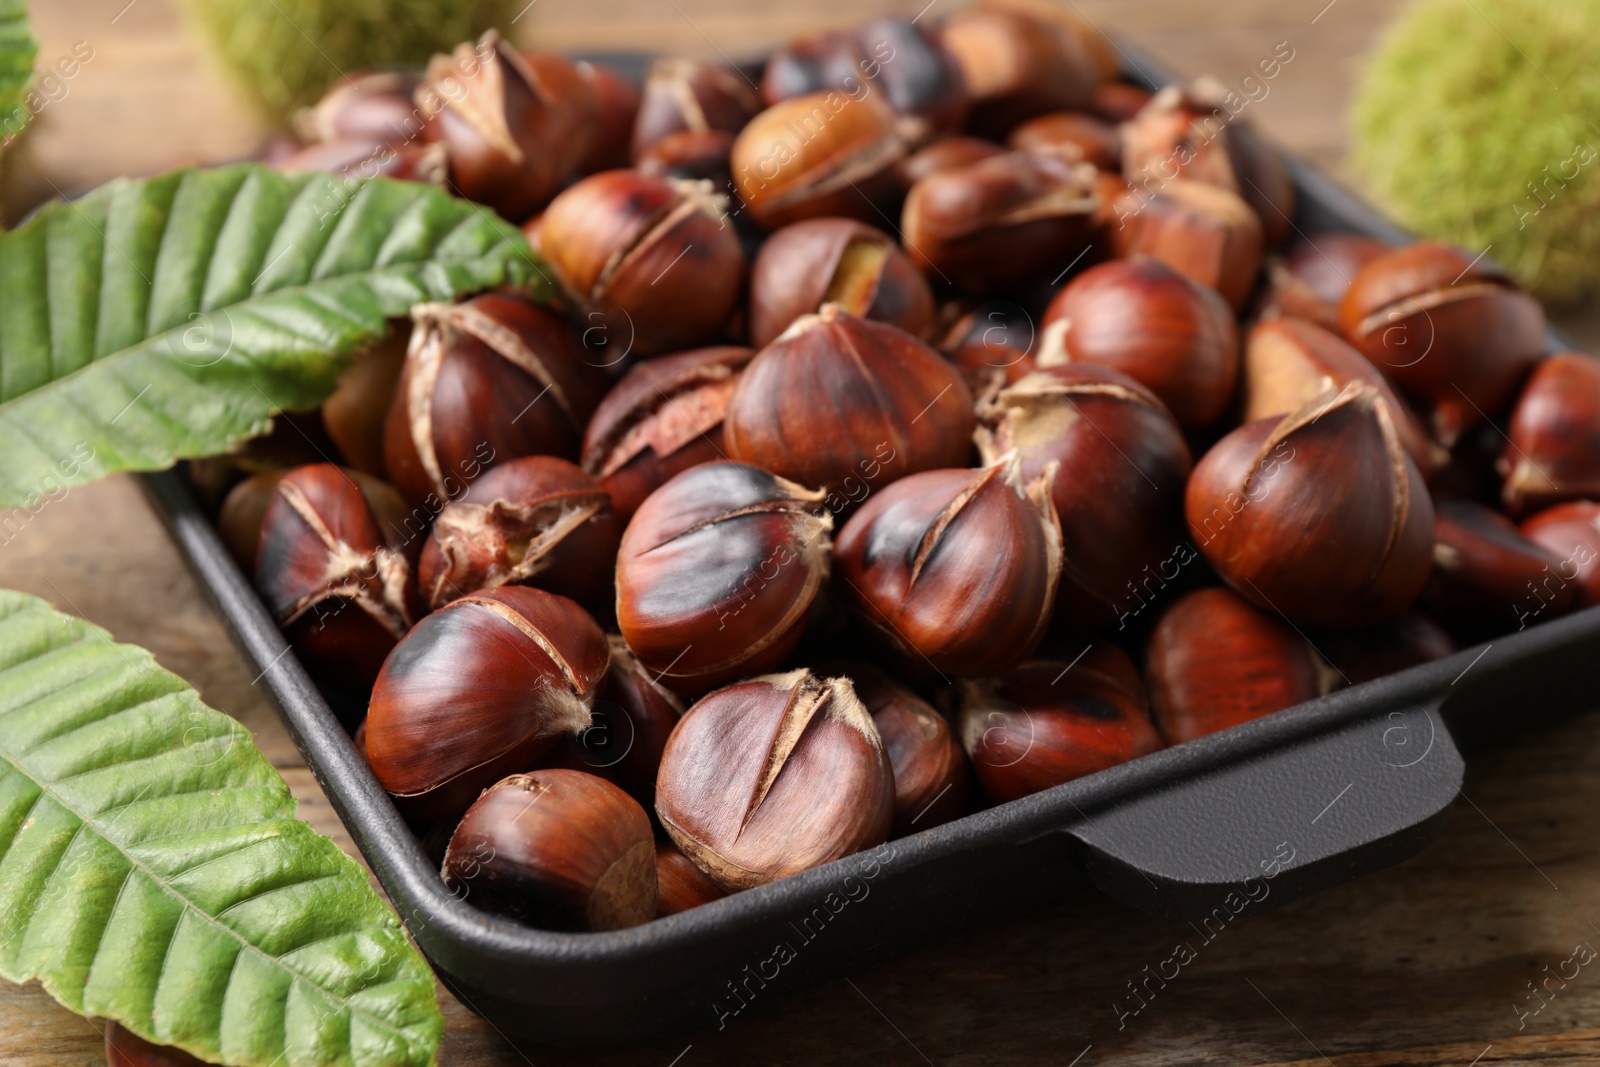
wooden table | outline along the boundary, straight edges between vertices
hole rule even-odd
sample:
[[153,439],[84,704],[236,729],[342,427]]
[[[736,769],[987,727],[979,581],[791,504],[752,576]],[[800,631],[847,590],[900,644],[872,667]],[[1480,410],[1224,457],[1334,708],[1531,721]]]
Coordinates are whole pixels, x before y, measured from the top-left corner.
[[[1591,1064],[1600,1056],[1600,967],[1590,965],[1519,1026],[1518,1004],[1580,944],[1600,945],[1600,717],[1588,716],[1471,763],[1465,793],[1439,841],[1416,860],[1227,930],[1120,1032],[1112,1005],[1143,966],[1166,958],[1183,931],[1089,894],[1042,912],[1015,915],[997,898],[994,925],[776,1003],[755,1006],[724,1032],[703,1031],[638,1049],[593,1056],[548,1050],[522,1057],[461,1005],[441,993],[450,1025],[441,1062],[460,1065],[939,1064],[1339,1064]],[[24,151],[6,158],[5,206],[11,218],[44,195],[187,160],[216,160],[247,154],[265,133],[214,75],[201,47],[184,35],[170,0],[51,0],[35,4],[43,64],[85,39],[96,51],[64,99],[46,109]],[[129,478],[115,478],[52,503],[0,550],[0,585],[36,593],[154,651],[163,664],[193,682],[209,704],[239,717],[295,789],[303,816],[350,848],[348,839]],[[1395,6],[1390,0],[1224,0],[1078,0],[1085,15],[1180,71],[1235,81],[1279,41],[1290,41],[1296,56],[1251,115],[1272,136],[1322,165],[1336,170],[1345,138],[1341,121],[1355,68]],[[925,1],[829,0],[806,7],[717,0],[540,0],[517,26],[524,38],[552,48],[623,47],[737,54],[809,27],[887,11],[913,12]],[[99,1026],[65,1012],[35,987],[0,986],[0,1063],[44,1067],[101,1064]]]

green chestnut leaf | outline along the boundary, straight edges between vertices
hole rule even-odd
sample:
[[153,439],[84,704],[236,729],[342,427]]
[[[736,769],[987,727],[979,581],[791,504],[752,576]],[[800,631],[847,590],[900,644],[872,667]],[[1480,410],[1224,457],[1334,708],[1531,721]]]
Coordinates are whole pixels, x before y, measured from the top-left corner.
[[214,169],[186,169],[150,179],[116,180],[73,202],[52,202],[0,240],[0,507],[26,505],[114,471],[164,469],[177,459],[213,455],[268,429],[277,410],[309,408],[324,399],[355,352],[383,334],[388,319],[406,315],[414,304],[502,286],[521,287],[536,297],[548,296],[551,284],[520,231],[486,209],[425,185],[382,178],[347,180],[324,174],[283,174],[250,163]]
[[16,983],[33,979],[75,1013],[112,1019],[147,1040],[180,1047],[206,1060],[249,1067],[339,1064],[366,1067],[432,1064],[443,1029],[432,974],[358,864],[295,816],[295,802],[284,782],[236,721],[205,706],[191,688],[138,647],[115,644],[107,632],[21,593],[0,590],[0,976]]

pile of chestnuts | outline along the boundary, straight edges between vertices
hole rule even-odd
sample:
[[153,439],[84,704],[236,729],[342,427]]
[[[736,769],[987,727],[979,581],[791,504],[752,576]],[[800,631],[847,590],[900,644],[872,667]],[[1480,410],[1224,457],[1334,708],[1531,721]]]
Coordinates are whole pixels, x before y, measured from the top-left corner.
[[521,225],[560,295],[544,307],[510,291],[421,306],[355,362],[319,411],[285,414],[271,436],[193,469],[228,544],[453,890],[473,904],[547,929],[607,930],[674,913],[1407,667],[1600,601],[1600,365],[1579,354],[1546,355],[1542,310],[1498,270],[1451,247],[1296,231],[1294,189],[1280,160],[1234,120],[1240,105],[1208,81],[1150,92],[1119,80],[1103,39],[1063,8],[985,0],[936,27],[891,18],[787,43],[757,72],[677,57],[654,63],[639,86],[609,68],[515,49],[492,33],[411,74],[356,76],[301,117],[305,143],[276,164],[438,182]]

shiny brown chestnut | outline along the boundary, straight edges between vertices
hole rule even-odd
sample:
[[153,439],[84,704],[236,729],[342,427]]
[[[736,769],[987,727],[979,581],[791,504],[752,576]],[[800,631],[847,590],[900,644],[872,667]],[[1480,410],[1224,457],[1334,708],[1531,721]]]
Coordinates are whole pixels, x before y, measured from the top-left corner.
[[731,188],[730,156],[735,135],[726,131],[715,130],[699,131],[684,130],[670,134],[657,141],[638,155],[635,165],[639,173],[649,176],[694,181],[710,181],[715,189]]
[[1187,490],[1185,508],[1191,538],[1219,574],[1238,592],[1259,605],[1301,622],[1338,627],[1368,625],[1399,614],[1417,600],[1431,573],[1434,538],[1433,508],[1417,467],[1403,449],[1389,407],[1375,388],[1359,383],[1326,393],[1284,417],[1250,423],[1227,435],[1197,462]]
[[761,86],[764,102],[769,106],[799,95],[836,89],[852,96],[881,91],[897,113],[923,118],[934,133],[959,129],[968,105],[960,71],[953,58],[935,38],[904,18],[879,18],[847,30],[827,32],[791,41],[768,56]]
[[745,260],[737,235],[723,220],[727,201],[707,183],[655,178],[630,170],[614,170],[584,178],[558,195],[543,214],[539,245],[565,291],[591,322],[602,323],[613,337],[626,339],[633,354],[651,355],[713,340],[736,306],[743,287]]
[[641,101],[641,91],[625,74],[605,64],[581,62],[576,65],[579,72],[594,88],[597,102],[597,124],[587,152],[577,165],[576,174],[589,174],[608,169],[624,168],[630,165],[633,134]]
[[1096,199],[1094,168],[1055,152],[1013,152],[926,175],[910,188],[902,211],[901,229],[908,254],[934,278],[970,294],[990,295],[1019,289],[1064,273],[1091,242]]
[[646,73],[633,134],[633,158],[637,163],[647,149],[668,135],[682,131],[698,132],[717,131],[736,134],[761,110],[762,104],[756,88],[735,68],[722,64],[677,57],[656,60]]
[[376,779],[410,815],[418,818],[449,819],[464,813],[481,791],[508,773],[527,768],[565,734],[581,732],[591,724],[591,710],[611,659],[605,635],[577,603],[532,587],[507,586],[464,596],[423,618],[389,656],[375,684],[367,718],[367,755]]
[[1060,23],[1014,5],[980,4],[955,12],[940,29],[940,42],[954,56],[971,102],[969,129],[1000,138],[1022,121],[1047,112],[1088,107],[1097,83],[1108,75],[1093,28],[1074,29],[1075,23],[1063,10]]
[[890,762],[872,718],[846,678],[821,678],[803,669],[739,682],[704,697],[687,711],[667,743],[658,780],[656,811],[673,842],[703,871],[726,890],[744,889],[809,869],[884,842],[894,815],[894,786]]
[[413,570],[402,551],[404,537],[391,520],[407,510],[395,490],[378,480],[325,463],[296,468],[279,479],[264,511],[255,563],[255,585],[267,608],[313,676],[335,688],[361,694],[372,685],[386,656],[411,626],[416,614]]
[[957,135],[938,139],[910,154],[896,168],[897,181],[902,193],[906,193],[920,178],[935,172],[959,168],[980,160],[1003,154],[1008,150],[995,142],[973,137]]
[[995,299],[983,303],[957,318],[946,330],[937,346],[961,371],[975,394],[981,394],[998,381],[1012,383],[1036,370],[1036,329],[1033,319],[1021,305],[1002,299]]
[[1418,611],[1408,611],[1386,622],[1356,630],[1341,630],[1319,633],[1317,646],[1340,677],[1336,680],[1346,684],[1355,685],[1451,655],[1457,651],[1456,644],[1442,627]]
[[410,335],[409,322],[401,320],[380,339],[358,353],[349,367],[340,375],[333,392],[320,406],[324,428],[348,465],[375,477],[385,477],[383,446],[385,421],[403,365]]
[[1287,316],[1257,324],[1250,332],[1246,343],[1241,388],[1241,422],[1251,422],[1286,414],[1315,399],[1329,388],[1340,389],[1355,382],[1370,386],[1385,400],[1402,444],[1425,478],[1449,461],[1449,454],[1431,438],[1409,405],[1393,391],[1387,380],[1365,357],[1333,333],[1308,320]]
[[932,292],[923,275],[889,235],[872,226],[847,218],[812,218],[779,229],[766,240],[754,261],[750,279],[750,343],[758,349],[767,346],[803,315],[816,313],[826,303],[837,303],[843,310],[864,318],[890,323],[917,337],[927,337],[936,318]]
[[519,298],[491,293],[456,304],[426,303],[413,308],[414,329],[385,425],[384,464],[398,489],[435,514],[492,464],[520,456],[546,454],[576,459],[583,430],[604,389],[604,374],[585,358],[585,352],[560,316]]
[[1549,356],[1536,366],[1513,410],[1497,469],[1503,479],[1501,499],[1507,511],[1517,517],[1569,500],[1600,498],[1600,365],[1593,357],[1569,352]]
[[1043,369],[997,391],[981,403],[977,445],[986,464],[1015,448],[1020,458],[1022,479],[1033,479],[1055,465],[1051,496],[1065,547],[1056,612],[1057,620],[1079,628],[1107,625],[1137,611],[1151,582],[1161,587],[1196,555],[1185,539],[1182,496],[1191,471],[1191,454],[1178,424],[1152,391],[1111,368],[1086,363]]
[[1177,744],[1247,722],[1328,693],[1342,681],[1302,635],[1276,615],[1255,606],[1230,590],[1210,588],[1193,591],[1172,604],[1160,617],[1146,648],[1145,675],[1155,722],[1169,744]]
[[300,110],[293,116],[292,127],[303,142],[365,141],[375,143],[399,144],[419,139],[425,123],[412,98],[422,79],[418,74],[396,71],[362,71],[343,76],[314,106]]
[[127,1029],[115,1020],[106,1020],[104,1042],[107,1067],[210,1067],[209,1063],[173,1046],[159,1045],[145,1040]]
[[834,555],[838,591],[868,629],[896,654],[949,675],[997,674],[1018,664],[1035,651],[1049,623],[1061,568],[1062,533],[1050,500],[1053,466],[1027,484],[1022,480],[1020,457],[1014,451],[982,469],[926,471],[903,478],[872,494],[841,530]]
[[683,912],[726,896],[727,892],[698,867],[672,843],[657,844],[656,857],[658,889],[658,916],[666,916]]
[[1148,699],[1137,670],[1127,654],[1112,644],[1096,643],[1076,661],[1032,660],[996,677],[959,680],[959,730],[975,772],[986,793],[997,802],[1010,801],[1071,781],[1160,749],[1165,745],[1151,718]]
[[854,316],[836,304],[825,304],[819,314],[802,316],[758,354],[742,373],[727,409],[723,432],[730,456],[806,485],[835,490],[862,480],[873,490],[914,471],[966,464],[974,421],[972,396],[956,369],[929,347],[895,326]]
[[1236,193],[1258,214],[1268,246],[1278,246],[1290,235],[1295,208],[1295,187],[1282,160],[1244,125],[1234,121],[1232,109],[1227,106],[1229,92],[1216,80],[1203,77],[1188,85],[1169,85],[1157,93],[1139,113],[1121,127],[1123,172],[1135,186],[1151,191],[1176,178],[1201,181]]
[[1101,170],[1120,170],[1122,150],[1118,129],[1091,114],[1079,111],[1061,111],[1038,116],[1011,130],[1006,143],[1011,149],[1021,151],[1053,151],[1064,152]]
[[1260,219],[1244,200],[1225,188],[1197,181],[1176,178],[1161,185],[1153,194],[1134,186],[1112,206],[1107,226],[1115,254],[1125,257],[1148,253],[1199,283],[1219,291],[1236,312],[1243,308],[1254,288],[1265,248]]
[[216,524],[217,531],[229,553],[244,574],[254,576],[262,525],[267,509],[276,497],[277,485],[287,471],[276,469],[251,475],[233,486],[224,498],[217,515]]
[[752,349],[735,346],[714,346],[643,361],[632,367],[601,401],[586,429],[581,466],[611,494],[614,512],[624,524],[647,496],[680,471],[726,456],[722,425],[727,406],[742,370],[755,355]]
[[1600,603],[1600,504],[1589,501],[1577,501],[1555,505],[1522,522],[1518,528],[1524,537],[1556,556],[1560,561],[1557,571],[1558,576],[1576,583],[1578,588],[1576,607],[1589,607]]
[[821,673],[847,673],[879,732],[892,767],[894,787],[894,820],[890,837],[905,836],[958,818],[966,810],[970,773],[961,745],[949,723],[916,693],[865,661],[843,661],[825,666]]
[[530,585],[573,599],[598,616],[610,610],[613,568],[622,530],[606,490],[574,464],[554,456],[527,456],[496,465],[440,511],[422,551],[418,567],[419,589],[430,607],[436,608],[469,593],[505,585]]
[[769,107],[749,122],[736,138],[729,158],[736,190],[756,221],[770,230],[811,217],[842,216],[871,222],[879,218],[879,204],[895,194],[897,167],[926,131],[923,119],[899,115],[877,94],[850,96],[837,90],[798,96]]
[[1433,573],[1423,599],[1435,616],[1447,622],[1491,627],[1495,632],[1510,632],[1564,613],[1571,607],[1578,593],[1575,569],[1569,566],[1563,575],[1563,559],[1524,537],[1507,517],[1473,501],[1448,499],[1435,502],[1436,537]]
[[1239,335],[1232,313],[1217,292],[1147,254],[1091,267],[1062,288],[1052,300],[1042,321],[1038,365],[1043,368],[1087,362],[1108,366],[1140,382],[1157,395],[1184,428],[1197,431],[1215,423],[1229,407],[1239,372]]
[[1291,316],[1307,319],[1328,330],[1339,332],[1339,304],[1354,278],[1367,263],[1387,253],[1391,248],[1377,239],[1354,233],[1317,232],[1298,239],[1282,257],[1274,257],[1267,265],[1267,282],[1260,317],[1264,319]]
[[490,29],[476,44],[462,43],[449,55],[435,55],[416,94],[417,105],[427,120],[427,139],[445,145],[452,185],[462,196],[488,205],[508,219],[519,222],[542,207],[581,164],[594,138],[600,114],[598,92],[573,63],[553,53],[517,52]]
[[823,495],[745,463],[715,462],[688,469],[667,482],[643,501],[624,534],[616,568],[618,622],[622,635],[641,662],[667,684],[682,690],[702,691],[730,679],[772,669],[795,647],[803,632],[810,609],[828,573],[832,516],[823,510]]
[[1540,305],[1499,270],[1448,245],[1425,241],[1406,246],[1369,262],[1354,279],[1339,305],[1343,334],[1381,370],[1422,405],[1435,437],[1450,448],[1464,430],[1505,413],[1544,348],[1545,321]]
[[440,872],[448,890],[475,907],[549,930],[604,931],[638,925],[656,917],[657,901],[655,847],[651,823],[641,806],[619,788],[593,775],[566,769],[543,769],[504,778],[487,789],[466,812],[451,838]]
[[622,786],[643,803],[652,803],[662,753],[670,734],[685,710],[682,701],[639,661],[619,635],[609,635],[613,664],[593,710],[591,727],[579,737],[590,758],[587,762],[610,770]]

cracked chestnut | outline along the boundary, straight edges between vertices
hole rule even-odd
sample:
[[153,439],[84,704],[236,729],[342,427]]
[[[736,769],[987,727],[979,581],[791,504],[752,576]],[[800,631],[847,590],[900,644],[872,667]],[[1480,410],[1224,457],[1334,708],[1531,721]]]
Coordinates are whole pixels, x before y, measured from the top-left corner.
[[1084,108],[1090,104],[1096,85],[1114,72],[1115,61],[1106,57],[1095,30],[1058,8],[1048,18],[1019,4],[986,3],[972,6],[953,13],[940,30],[941,43],[955,58],[972,105],[968,128],[1000,138],[1025,119],[1053,111]]
[[828,665],[823,673],[848,675],[879,732],[892,767],[894,787],[894,820],[890,837],[900,837],[948,822],[961,816],[966,809],[971,777],[961,745],[949,723],[930,705],[910,689],[866,662],[847,661]]
[[715,131],[737,134],[761,109],[761,100],[756,89],[741,72],[727,65],[677,57],[667,57],[654,62],[646,73],[633,134],[632,156],[637,162],[650,147],[669,135],[684,131],[699,133]]
[[1320,232],[1300,238],[1281,258],[1275,257],[1268,263],[1266,288],[1261,315],[1263,319],[1291,316],[1307,319],[1330,331],[1340,331],[1339,304],[1354,278],[1367,263],[1389,252],[1390,247],[1377,239],[1354,233]]
[[1110,206],[1106,223],[1114,253],[1125,258],[1142,253],[1152,256],[1194,280],[1221,293],[1235,313],[1243,309],[1255,287],[1263,256],[1264,240],[1260,219],[1247,203],[1231,190],[1199,181],[1175,178],[1150,193],[1135,185]]
[[1093,165],[1101,171],[1115,171],[1121,168],[1121,146],[1119,134],[1115,127],[1092,115],[1077,111],[1060,111],[1038,116],[1013,129],[1007,139],[1007,145],[1015,151],[1058,151]]
[[1600,362],[1589,356],[1571,352],[1552,355],[1540,362],[1526,383],[1511,416],[1497,470],[1503,478],[1501,499],[1508,512],[1517,517],[1566,501],[1600,497]]
[[1445,499],[1435,502],[1436,536],[1433,573],[1423,599],[1435,616],[1448,622],[1486,627],[1497,633],[1507,633],[1567,612],[1577,597],[1576,567],[1563,567],[1563,559],[1524,537],[1510,519],[1474,501]]

